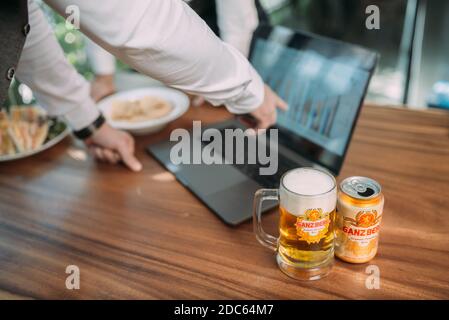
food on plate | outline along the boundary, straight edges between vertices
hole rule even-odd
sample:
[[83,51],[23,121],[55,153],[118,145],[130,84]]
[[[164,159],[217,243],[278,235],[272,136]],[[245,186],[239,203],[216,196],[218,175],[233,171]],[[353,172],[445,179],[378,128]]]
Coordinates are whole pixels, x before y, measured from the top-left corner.
[[112,102],[111,109],[111,120],[118,121],[139,122],[161,118],[161,117],[165,116],[171,112],[172,108],[169,102],[161,98],[152,96],[146,96],[142,98],[135,100],[129,100],[125,101],[121,100],[116,100]]
[[42,146],[46,140],[49,132],[49,121],[45,112],[41,108],[30,106],[12,106],[9,111],[9,114],[3,111],[0,114],[0,134],[1,138],[0,143],[0,155],[8,155],[35,150]]
[[15,153],[15,149],[14,144],[8,132],[9,124],[9,120],[8,116],[5,111],[0,111],[0,155],[10,155]]

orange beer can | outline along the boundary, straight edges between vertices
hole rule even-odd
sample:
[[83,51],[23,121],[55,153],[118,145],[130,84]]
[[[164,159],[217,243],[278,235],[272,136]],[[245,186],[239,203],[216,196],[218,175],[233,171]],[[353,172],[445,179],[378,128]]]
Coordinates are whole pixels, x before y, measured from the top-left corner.
[[373,259],[377,252],[378,244],[379,229],[383,213],[384,197],[382,193],[380,184],[374,180],[369,178],[356,176],[347,178],[341,182],[338,194],[337,209],[335,220],[335,255],[339,258],[347,262],[354,263],[364,263]]

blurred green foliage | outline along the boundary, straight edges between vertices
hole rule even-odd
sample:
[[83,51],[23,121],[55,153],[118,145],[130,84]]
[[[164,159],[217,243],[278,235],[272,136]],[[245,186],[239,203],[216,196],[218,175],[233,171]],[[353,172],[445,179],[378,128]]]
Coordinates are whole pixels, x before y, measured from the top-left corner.
[[93,77],[93,73],[88,62],[85,50],[85,38],[81,32],[77,30],[70,24],[66,23],[65,19],[57,14],[45,5],[43,5],[43,9],[49,21],[53,28],[56,37],[64,52],[67,59],[77,70],[81,74],[90,81]]

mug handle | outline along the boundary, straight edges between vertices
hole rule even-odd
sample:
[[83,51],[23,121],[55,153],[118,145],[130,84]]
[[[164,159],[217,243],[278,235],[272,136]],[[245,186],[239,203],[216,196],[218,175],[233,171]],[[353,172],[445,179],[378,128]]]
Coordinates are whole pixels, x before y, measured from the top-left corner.
[[262,205],[264,201],[269,200],[279,200],[279,193],[277,189],[261,189],[255,192],[253,207],[253,224],[254,232],[258,241],[264,246],[274,251],[277,251],[278,243],[278,238],[266,233],[263,229],[261,223]]

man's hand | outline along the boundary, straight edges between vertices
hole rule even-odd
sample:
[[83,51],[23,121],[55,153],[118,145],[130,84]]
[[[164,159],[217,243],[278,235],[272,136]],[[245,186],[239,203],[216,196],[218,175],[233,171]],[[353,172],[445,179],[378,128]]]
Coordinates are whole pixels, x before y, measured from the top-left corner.
[[97,102],[103,98],[112,94],[116,92],[116,89],[114,79],[114,75],[96,75],[94,79],[91,83],[91,96],[94,101]]
[[192,96],[191,99],[191,105],[194,107],[199,107],[205,103],[206,101],[204,97],[200,96]]
[[269,86],[265,85],[265,91],[264,100],[261,106],[252,112],[251,111],[251,115],[255,117],[258,121],[257,129],[266,129],[276,123],[276,109],[279,108],[283,110],[287,110],[288,106],[286,102],[281,99],[277,94],[273,92]]
[[132,170],[136,172],[142,170],[142,165],[134,155],[134,140],[132,136],[125,132],[114,129],[107,124],[105,124],[89,138],[85,142],[94,156],[99,160],[108,162],[116,165],[119,161],[123,161],[124,164]]

